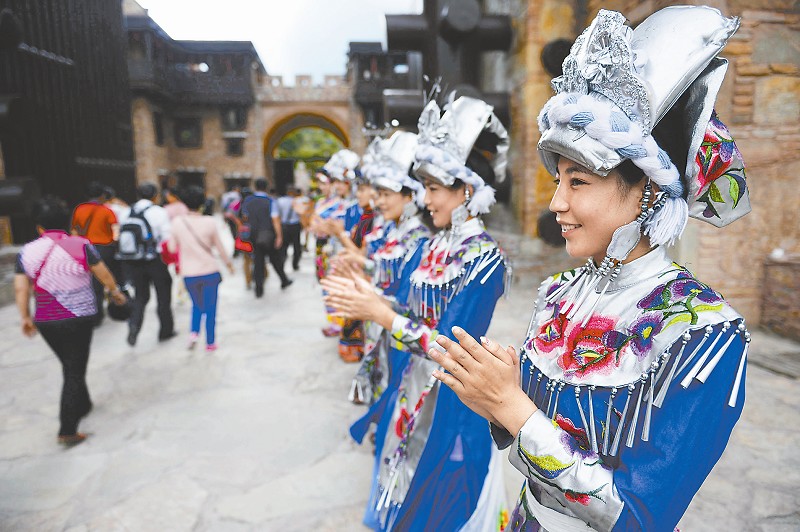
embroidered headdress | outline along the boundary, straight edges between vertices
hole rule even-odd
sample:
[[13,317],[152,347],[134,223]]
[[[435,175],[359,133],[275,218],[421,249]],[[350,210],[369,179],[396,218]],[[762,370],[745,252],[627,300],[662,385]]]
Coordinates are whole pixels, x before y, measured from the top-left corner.
[[[618,275],[622,263],[636,246],[642,233],[649,236],[651,245],[669,245],[681,236],[689,215],[721,227],[750,212],[742,158],[728,130],[716,116],[713,105],[727,69],[727,61],[716,57],[740,24],[738,17],[725,18],[718,10],[703,6],[671,6],[654,13],[632,30],[626,26],[623,14],[602,9],[589,27],[576,40],[563,64],[563,75],[551,81],[557,94],[546,103],[537,120],[542,134],[538,147],[544,164],[551,174],[556,175],[559,155],[575,161],[602,176],[629,159],[648,177],[639,217],[615,231],[602,264],[595,268],[587,262],[570,295],[575,299],[570,315],[575,317],[590,293],[601,289],[601,281],[606,280],[602,293]],[[658,184],[659,191],[654,197],[650,182]],[[717,183],[721,177],[727,186]]]
[[358,166],[361,158],[353,151],[346,149],[342,149],[332,155],[323,168],[327,173],[330,179],[333,179],[352,182],[360,172]]
[[493,112],[493,107],[478,99],[461,96],[445,106],[443,115],[436,101],[432,100],[424,107],[418,123],[419,136],[413,172],[419,179],[430,179],[450,187],[458,180],[474,187],[475,191],[466,207],[473,216],[488,213],[495,200],[495,190],[485,182],[491,176],[481,176],[468,167],[466,163],[471,151],[476,149],[489,156],[496,181],[501,182],[505,177],[509,140],[507,131]]
[[[739,25],[738,17],[725,18],[718,10],[703,6],[672,6],[654,13],[633,30],[626,26],[624,16],[617,12],[601,10],[593,22],[576,40],[563,64],[563,74],[551,83],[558,94],[547,102],[539,116],[541,158],[549,172],[555,176],[559,154],[569,158],[603,176],[629,158],[661,191],[653,209],[641,223],[654,245],[669,244],[680,237],[689,215],[722,227],[750,211],[742,159],[728,130],[714,114],[713,105],[727,69],[727,60],[716,57]],[[722,186],[714,181],[723,175],[729,186]]]
[[416,204],[422,208],[425,194],[424,186],[408,174],[414,159],[414,155],[417,148],[417,135],[413,133],[404,131],[397,131],[388,138],[378,141],[372,154],[370,164],[362,170],[374,186],[400,192],[404,187],[412,190]]

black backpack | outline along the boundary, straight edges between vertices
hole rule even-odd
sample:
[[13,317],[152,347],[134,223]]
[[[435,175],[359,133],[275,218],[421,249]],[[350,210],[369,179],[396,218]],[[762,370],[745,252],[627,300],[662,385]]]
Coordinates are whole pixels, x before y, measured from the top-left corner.
[[142,261],[153,260],[159,256],[156,243],[152,229],[144,214],[152,205],[150,205],[140,212],[136,212],[132,208],[129,216],[120,228],[118,247],[115,258],[119,260],[136,261]]

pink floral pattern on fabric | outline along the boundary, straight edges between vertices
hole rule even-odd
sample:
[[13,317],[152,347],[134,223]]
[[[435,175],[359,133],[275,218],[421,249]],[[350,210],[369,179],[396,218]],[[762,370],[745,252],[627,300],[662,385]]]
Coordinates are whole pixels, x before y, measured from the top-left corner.
[[629,336],[615,330],[617,319],[607,316],[593,315],[584,327],[572,327],[567,336],[565,348],[558,361],[559,366],[564,370],[565,376],[576,376],[580,377],[591,373],[610,374],[615,368],[619,366],[622,349],[629,340]]
[[446,252],[442,250],[437,253],[435,249],[431,249],[427,254],[423,256],[417,271],[424,272],[426,278],[432,280],[436,280],[440,278],[444,275],[448,259]]
[[725,125],[718,119],[717,114],[713,113],[700,148],[696,156],[698,189],[695,194],[698,201],[707,205],[702,216],[706,218],[722,218],[719,209],[720,205],[725,211],[735,209],[747,191],[745,169],[741,154],[736,146],[732,136]]
[[527,342],[526,346],[528,350],[535,348],[540,353],[549,353],[558,348],[563,347],[565,340],[565,333],[568,322],[565,314],[560,312],[560,307],[557,303],[554,307],[553,317],[542,325],[538,334]]
[[596,456],[596,454],[592,451],[589,439],[585,429],[577,428],[572,420],[561,415],[558,413],[554,422],[560,428],[564,431],[561,436],[561,442],[567,452],[574,454],[579,454],[582,458],[586,458]]

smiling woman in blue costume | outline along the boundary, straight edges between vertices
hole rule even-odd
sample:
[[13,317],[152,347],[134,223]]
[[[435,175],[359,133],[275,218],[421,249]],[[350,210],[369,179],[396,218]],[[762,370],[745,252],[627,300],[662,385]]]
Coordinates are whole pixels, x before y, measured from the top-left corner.
[[[345,286],[329,286],[332,304],[346,314],[373,320],[391,331],[395,348],[409,357],[393,402],[387,408],[378,430],[376,475],[364,523],[378,530],[496,530],[505,506],[501,465],[482,418],[464,406],[448,388],[439,386],[430,373],[439,366],[424,354],[437,336],[451,334],[450,327],[458,323],[472,334],[481,335],[487,330],[497,301],[505,290],[506,261],[478,216],[488,212],[494,201],[494,191],[487,182],[504,175],[508,136],[489,105],[474,98],[460,97],[447,106],[443,116],[435,102],[428,103],[419,120],[419,140],[412,172],[425,184],[425,203],[439,232],[423,246],[420,266],[411,273],[406,309],[400,313],[380,301],[368,287],[349,293]],[[491,163],[480,153],[493,154]]]
[[[319,175],[330,182],[330,195],[320,200],[315,208],[315,212],[311,222],[311,229],[317,239],[315,260],[317,279],[321,280],[327,275],[330,267],[330,258],[342,247],[336,236],[343,229],[349,231],[361,215],[356,216],[353,207],[354,201],[351,194],[350,183],[356,176],[360,159],[356,153],[346,149],[342,149],[332,155],[323,167]],[[322,331],[326,337],[340,336],[342,328],[342,320],[334,315],[332,309],[326,307],[326,317],[328,324]]]
[[[380,140],[374,144],[363,171],[377,191],[377,206],[389,228],[381,239],[381,245],[369,258],[362,256],[358,264],[371,279],[373,286],[387,299],[394,302],[406,300],[410,284],[409,276],[417,267],[420,261],[422,245],[430,236],[430,229],[422,222],[419,207],[423,205],[425,187],[409,175],[417,143],[417,134],[397,130],[390,138]],[[375,403],[387,387],[390,377],[388,352],[390,348],[390,333],[378,324],[368,321],[367,330],[366,354],[351,386],[350,400],[359,403]],[[384,408],[384,402],[372,409],[350,431],[360,443],[371,422],[376,422]],[[401,369],[405,365],[399,356],[390,362]],[[399,375],[395,374],[393,389],[399,379]]]
[[662,9],[630,31],[622,14],[603,10],[573,45],[560,78],[552,81],[557,93],[540,112],[540,153],[547,169],[556,177],[557,188],[550,206],[562,228],[570,255],[590,257],[584,268],[554,275],[543,282],[520,357],[494,341],[457,333],[459,343],[442,341],[446,354],[431,354],[447,371],[434,374],[489,421],[497,445],[510,448],[509,460],[527,479],[510,524],[510,530],[673,530],[723,451],[743,407],[747,347],[750,339],[742,317],[717,293],[668,258],[664,248],[681,235],[689,215],[722,226],[750,212],[742,160],[729,132],[712,111],[728,63],[716,56],[739,25],[712,8],[683,6]]

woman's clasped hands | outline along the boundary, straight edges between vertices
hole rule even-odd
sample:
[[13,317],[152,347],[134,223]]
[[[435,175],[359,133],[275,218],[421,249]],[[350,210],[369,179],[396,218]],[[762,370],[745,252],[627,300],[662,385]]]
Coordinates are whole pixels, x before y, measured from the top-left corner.
[[383,298],[375,292],[372,285],[361,276],[346,277],[329,275],[320,281],[327,294],[324,299],[328,305],[336,309],[337,313],[349,319],[377,321],[386,327],[384,317],[388,316],[387,311],[392,314],[388,321],[390,327],[394,313]]
[[537,409],[520,387],[520,366],[514,348],[510,346],[504,348],[496,341],[482,337],[480,343],[460,327],[453,327],[452,332],[458,343],[440,334],[435,341],[445,352],[432,347],[427,354],[435,361],[440,364],[445,371],[435,370],[432,375],[453,390],[457,394],[461,401],[478,414],[495,424],[503,427],[512,434],[517,434],[525,422]]

